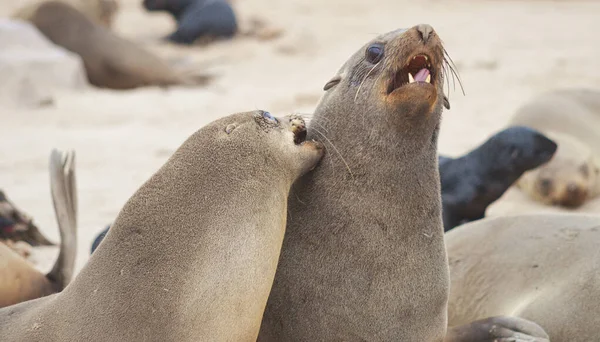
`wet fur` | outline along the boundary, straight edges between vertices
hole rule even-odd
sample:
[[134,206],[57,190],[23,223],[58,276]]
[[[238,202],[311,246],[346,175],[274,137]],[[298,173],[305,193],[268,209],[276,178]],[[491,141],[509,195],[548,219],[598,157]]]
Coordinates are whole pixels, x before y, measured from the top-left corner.
[[186,140],[164,165],[129,199],[117,217],[105,239],[73,282],[61,293],[0,310],[0,336],[14,342],[57,341],[255,341],[276,267],[285,228],[287,196],[291,185],[296,178],[314,167],[323,153],[312,145],[296,146],[286,121],[277,127],[258,119],[259,111],[235,114],[218,120],[202,128]]
[[513,315],[533,321],[543,327],[553,342],[582,342],[597,341],[600,324],[600,238],[600,216],[590,215],[540,214],[490,218],[460,226],[446,234],[446,243],[450,262],[451,288],[449,303],[449,324],[458,325],[490,315]]
[[91,84],[101,88],[122,89],[130,89],[147,86],[200,85],[205,84],[209,78],[204,78],[200,76],[196,79],[181,75],[171,68],[167,63],[135,43],[120,37],[105,28],[95,24],[77,10],[70,5],[54,1],[50,1],[40,5],[30,21],[52,42],[77,54],[82,58],[88,79]]
[[553,159],[548,163],[534,170],[528,172],[518,181],[518,186],[532,198],[540,202],[551,205],[559,205],[570,208],[576,208],[600,194],[600,91],[590,89],[572,88],[554,90],[540,94],[519,108],[512,119],[510,124],[526,125],[540,131],[558,143],[558,149]]
[[508,188],[525,172],[548,162],[556,150],[557,145],[542,134],[530,128],[519,126],[513,126],[496,133],[482,144],[465,155],[458,158],[439,157],[439,163],[443,209],[444,230],[447,231],[458,225],[483,218],[487,207],[501,197]]

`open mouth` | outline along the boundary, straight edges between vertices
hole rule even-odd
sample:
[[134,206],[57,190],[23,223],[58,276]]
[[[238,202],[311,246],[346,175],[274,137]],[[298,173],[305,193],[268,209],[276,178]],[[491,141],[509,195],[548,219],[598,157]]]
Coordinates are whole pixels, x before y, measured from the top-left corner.
[[292,131],[294,135],[294,142],[296,145],[300,145],[306,141],[307,133],[306,127],[304,123],[298,125],[297,124],[293,124]]
[[435,80],[435,74],[431,64],[431,58],[424,54],[418,54],[411,59],[409,63],[404,66],[403,68],[396,72],[388,88],[388,94],[401,87],[413,83],[425,83],[432,84]]

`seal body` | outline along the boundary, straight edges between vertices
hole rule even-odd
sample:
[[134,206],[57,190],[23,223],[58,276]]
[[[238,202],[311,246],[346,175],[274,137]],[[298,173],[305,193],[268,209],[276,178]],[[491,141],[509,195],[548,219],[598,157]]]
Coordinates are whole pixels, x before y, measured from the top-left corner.
[[[71,5],[83,14],[90,20],[99,25],[111,28],[114,22],[117,13],[119,9],[119,3],[115,0],[58,0],[64,3]],[[46,1],[40,0],[33,0],[17,10],[12,16],[14,18],[26,21],[30,21],[40,5]]]
[[552,341],[560,342],[567,341],[579,342],[597,341],[600,322],[600,236],[600,216],[575,214],[544,214],[488,218],[460,226],[445,235],[450,264],[451,286],[449,301],[449,325],[460,324],[491,315],[513,315],[533,321],[545,329]]
[[61,293],[0,310],[0,337],[13,341],[255,341],[275,271],[285,229],[288,191],[294,180],[314,167],[323,154],[320,143],[304,141],[306,132],[301,118],[293,116],[278,119],[263,111],[230,115],[207,125],[188,138],[163,166],[129,199],[116,218],[104,240],[72,283]]
[[439,157],[439,164],[443,210],[444,231],[447,231],[458,225],[483,218],[487,207],[501,197],[508,188],[525,172],[535,168],[549,161],[557,149],[557,145],[538,131],[522,126],[514,126],[505,129],[495,134],[482,144],[465,155],[458,158]]
[[600,91],[576,88],[555,90],[540,95],[518,109],[511,121],[512,124],[524,125],[537,129],[558,143],[558,150],[550,162],[538,168],[528,172],[518,181],[518,186],[532,198],[546,204],[575,208],[580,206],[588,200],[597,196],[600,192]]
[[71,6],[60,2],[52,1],[41,4],[36,11],[31,21],[44,35],[54,43],[67,49],[82,57],[89,82],[98,87],[116,89],[130,89],[145,86],[166,86],[190,83],[185,78],[177,73],[161,59],[132,42],[118,36],[105,28],[95,24],[81,13]]
[[325,87],[326,92],[319,103],[311,121],[311,137],[325,139],[329,151],[319,168],[297,182],[290,197],[288,226],[274,284],[264,316],[258,341],[442,341],[446,330],[446,305],[448,290],[448,269],[443,239],[439,177],[436,146],[443,101],[442,82],[443,51],[440,39],[430,25],[420,25],[409,29],[393,31],[375,38],[354,54]]
[[236,17],[231,5],[226,0],[143,0],[143,6],[149,11],[167,11],[177,20],[177,30],[168,36],[169,40],[175,43],[184,44],[191,44],[200,38],[230,38],[234,36],[238,29]]

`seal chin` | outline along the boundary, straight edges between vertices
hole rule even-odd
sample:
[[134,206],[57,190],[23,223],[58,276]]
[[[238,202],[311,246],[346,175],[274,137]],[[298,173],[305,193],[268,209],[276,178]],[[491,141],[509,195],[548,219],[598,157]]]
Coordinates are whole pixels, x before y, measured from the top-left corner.
[[427,54],[423,53],[419,53],[412,56],[406,64],[400,69],[395,71],[387,87],[387,94],[390,95],[398,91],[411,88],[420,87],[425,87],[434,90],[437,73],[436,68],[432,66],[432,58]]

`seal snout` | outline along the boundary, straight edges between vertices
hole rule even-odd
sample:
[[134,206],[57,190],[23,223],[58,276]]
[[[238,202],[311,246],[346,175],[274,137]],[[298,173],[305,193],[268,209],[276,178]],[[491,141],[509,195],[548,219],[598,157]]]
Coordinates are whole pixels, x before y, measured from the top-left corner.
[[294,143],[297,145],[301,144],[306,141],[307,133],[306,125],[304,120],[301,117],[297,116],[293,116],[290,118],[290,122],[291,130],[294,135]]
[[416,83],[419,84],[432,84],[434,81],[435,73],[431,63],[431,58],[426,54],[417,54],[411,58],[409,62],[405,66],[395,73],[394,77],[388,87],[388,94],[390,94],[394,91],[408,84]]

